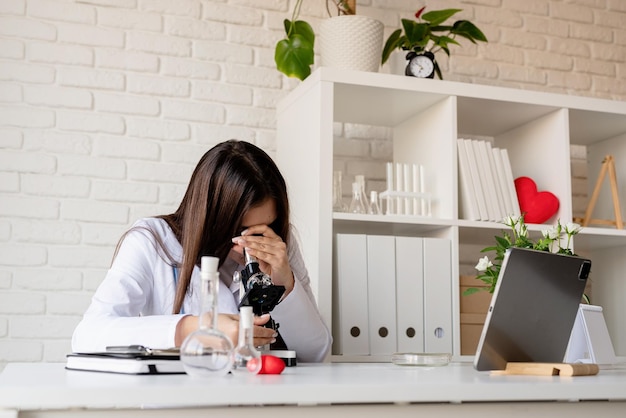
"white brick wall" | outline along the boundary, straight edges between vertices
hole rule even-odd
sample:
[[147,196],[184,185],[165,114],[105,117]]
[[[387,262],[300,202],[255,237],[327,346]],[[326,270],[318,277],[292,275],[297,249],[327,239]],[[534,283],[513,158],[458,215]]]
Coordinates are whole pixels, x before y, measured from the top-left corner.
[[[273,46],[282,36],[282,19],[289,17],[294,0],[1,0],[0,5],[0,368],[11,361],[62,361],[69,350],[69,337],[107,268],[118,237],[138,217],[170,212],[177,206],[194,165],[205,150],[220,141],[233,137],[253,141],[272,154],[275,150],[275,105],[298,81],[286,78],[273,67]],[[626,0],[448,0],[436,2],[436,8],[457,7],[487,33],[490,44],[452,47],[452,58],[441,63],[446,79],[458,81],[626,100]],[[390,159],[390,132],[386,129],[349,125],[336,127],[337,169],[343,170],[346,184],[355,173],[368,175],[368,188],[382,188],[382,165],[363,161],[364,156],[380,162]],[[358,12],[384,21],[387,35],[398,26],[400,17],[410,17],[425,1],[405,0],[358,0]],[[573,150],[574,200],[577,208],[585,207],[585,150]],[[302,11],[316,28],[325,16],[323,0],[306,0]]]

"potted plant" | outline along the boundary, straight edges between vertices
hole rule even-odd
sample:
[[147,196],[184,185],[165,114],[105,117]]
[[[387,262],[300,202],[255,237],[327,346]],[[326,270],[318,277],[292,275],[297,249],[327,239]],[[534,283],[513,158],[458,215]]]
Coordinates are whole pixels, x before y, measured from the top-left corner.
[[[365,71],[376,71],[380,65],[380,54],[382,50],[382,41],[383,27],[382,23],[369,17],[356,15],[356,0],[326,0],[326,8],[331,19],[324,20],[320,26],[320,57],[323,65],[327,66],[347,68]],[[311,67],[314,63],[316,36],[310,24],[298,18],[303,0],[297,0],[290,20],[285,18],[284,23],[286,37],[278,42],[275,49],[275,60],[277,69],[285,75],[303,80],[311,73]],[[360,54],[353,54],[356,50]]]
[[415,20],[401,19],[403,29],[398,29],[392,33],[386,41],[382,53],[382,65],[388,60],[392,52],[397,49],[408,51],[406,58],[409,62],[404,74],[427,78],[433,78],[435,73],[442,80],[441,70],[434,56],[437,52],[444,51],[449,57],[450,53],[449,46],[453,44],[460,45],[455,37],[462,37],[474,43],[478,41],[487,42],[487,39],[481,30],[468,20],[458,20],[451,25],[443,25],[444,22],[462,10],[458,9],[449,9],[437,10],[424,13],[424,6],[415,13]]
[[[519,216],[508,216],[503,219],[502,223],[509,227],[511,232],[504,231],[502,236],[495,236],[496,245],[484,248],[481,252],[496,252],[493,262],[486,256],[480,258],[475,268],[479,273],[477,278],[487,285],[483,289],[490,293],[494,292],[506,250],[512,247],[526,248],[541,251],[553,252],[558,254],[575,255],[571,249],[572,239],[581,229],[581,225],[574,223],[563,225],[557,220],[557,224],[548,229],[542,231],[542,237],[535,241],[531,240],[528,235],[528,230],[523,215]],[[463,292],[464,296],[473,294],[481,290],[477,288],[469,288]],[[587,302],[587,296],[583,295]],[[564,239],[564,247],[562,245]]]
[[[308,22],[298,19],[303,0],[297,0],[293,10],[291,20],[287,19],[284,20],[284,28],[286,33],[286,37],[277,43],[275,49],[275,62],[278,70],[289,77],[293,77],[303,80],[311,74],[311,67],[314,62],[314,54],[315,34],[312,27]],[[338,15],[355,13],[355,0],[348,2],[344,0],[326,0],[327,8],[330,15],[329,1],[331,1],[336,5]]]

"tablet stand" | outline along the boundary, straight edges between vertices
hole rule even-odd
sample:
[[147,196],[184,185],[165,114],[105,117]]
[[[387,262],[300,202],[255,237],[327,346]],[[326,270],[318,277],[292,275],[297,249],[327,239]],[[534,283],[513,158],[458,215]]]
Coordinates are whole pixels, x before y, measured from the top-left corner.
[[505,370],[492,371],[492,374],[509,375],[526,375],[549,376],[580,376],[595,375],[599,373],[599,368],[597,364],[567,363],[543,363],[521,362],[508,362]]
[[616,363],[616,358],[614,350],[606,324],[603,316],[602,307],[593,305],[580,304],[576,319],[571,334],[565,357],[565,362],[573,362],[592,363],[608,365]]

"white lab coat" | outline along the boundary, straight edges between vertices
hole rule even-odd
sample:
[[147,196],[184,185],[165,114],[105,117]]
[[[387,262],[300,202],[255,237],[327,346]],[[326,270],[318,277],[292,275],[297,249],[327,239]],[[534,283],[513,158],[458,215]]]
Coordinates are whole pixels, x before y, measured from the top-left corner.
[[[172,315],[173,303],[176,289],[173,269],[148,231],[135,229],[126,236],[112,265],[93,297],[90,305],[74,332],[72,340],[72,351],[77,352],[102,351],[106,346],[139,344],[154,348],[173,347],[177,322],[186,314],[198,315],[200,311],[199,267],[194,268],[190,286],[192,291],[184,300],[182,314]],[[272,312],[272,317],[279,325],[279,331],[289,349],[295,350],[298,360],[304,362],[315,362],[322,361],[330,349],[332,339],[329,330],[323,322],[310,287],[310,281],[296,240],[291,238],[288,253],[289,259],[295,278],[294,288]],[[224,283],[225,278],[231,278],[235,269],[242,269],[233,260],[227,259],[220,269],[218,308],[219,313],[238,313],[239,285],[233,282],[228,288]],[[136,222],[134,226],[147,227],[160,236],[170,254],[178,261],[182,259],[182,247],[165,221],[157,218],[145,218]]]

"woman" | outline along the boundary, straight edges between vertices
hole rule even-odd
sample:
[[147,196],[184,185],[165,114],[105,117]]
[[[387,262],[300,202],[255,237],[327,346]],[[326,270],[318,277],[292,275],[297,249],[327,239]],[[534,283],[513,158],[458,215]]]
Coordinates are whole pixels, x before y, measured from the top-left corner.
[[[233,273],[242,269],[244,249],[258,260],[261,270],[270,275],[274,284],[284,286],[286,290],[282,300],[271,313],[288,348],[296,351],[298,361],[309,362],[323,361],[330,348],[331,336],[319,313],[310,286],[310,281],[298,246],[290,231],[288,199],[285,182],[276,165],[263,150],[247,142],[231,140],[216,145],[203,156],[196,167],[179,208],[172,214],[138,220],[121,238],[108,273],[96,292],[86,313],[74,332],[71,346],[74,352],[101,351],[107,346],[139,344],[154,348],[179,347],[187,335],[197,329],[200,305],[199,264],[202,255],[213,255],[220,259],[220,285],[218,299],[218,327],[236,343],[238,336],[238,317],[239,285],[233,279]],[[255,318],[254,337],[255,346],[273,342],[277,335],[272,329],[262,327],[269,319],[269,314]]]

